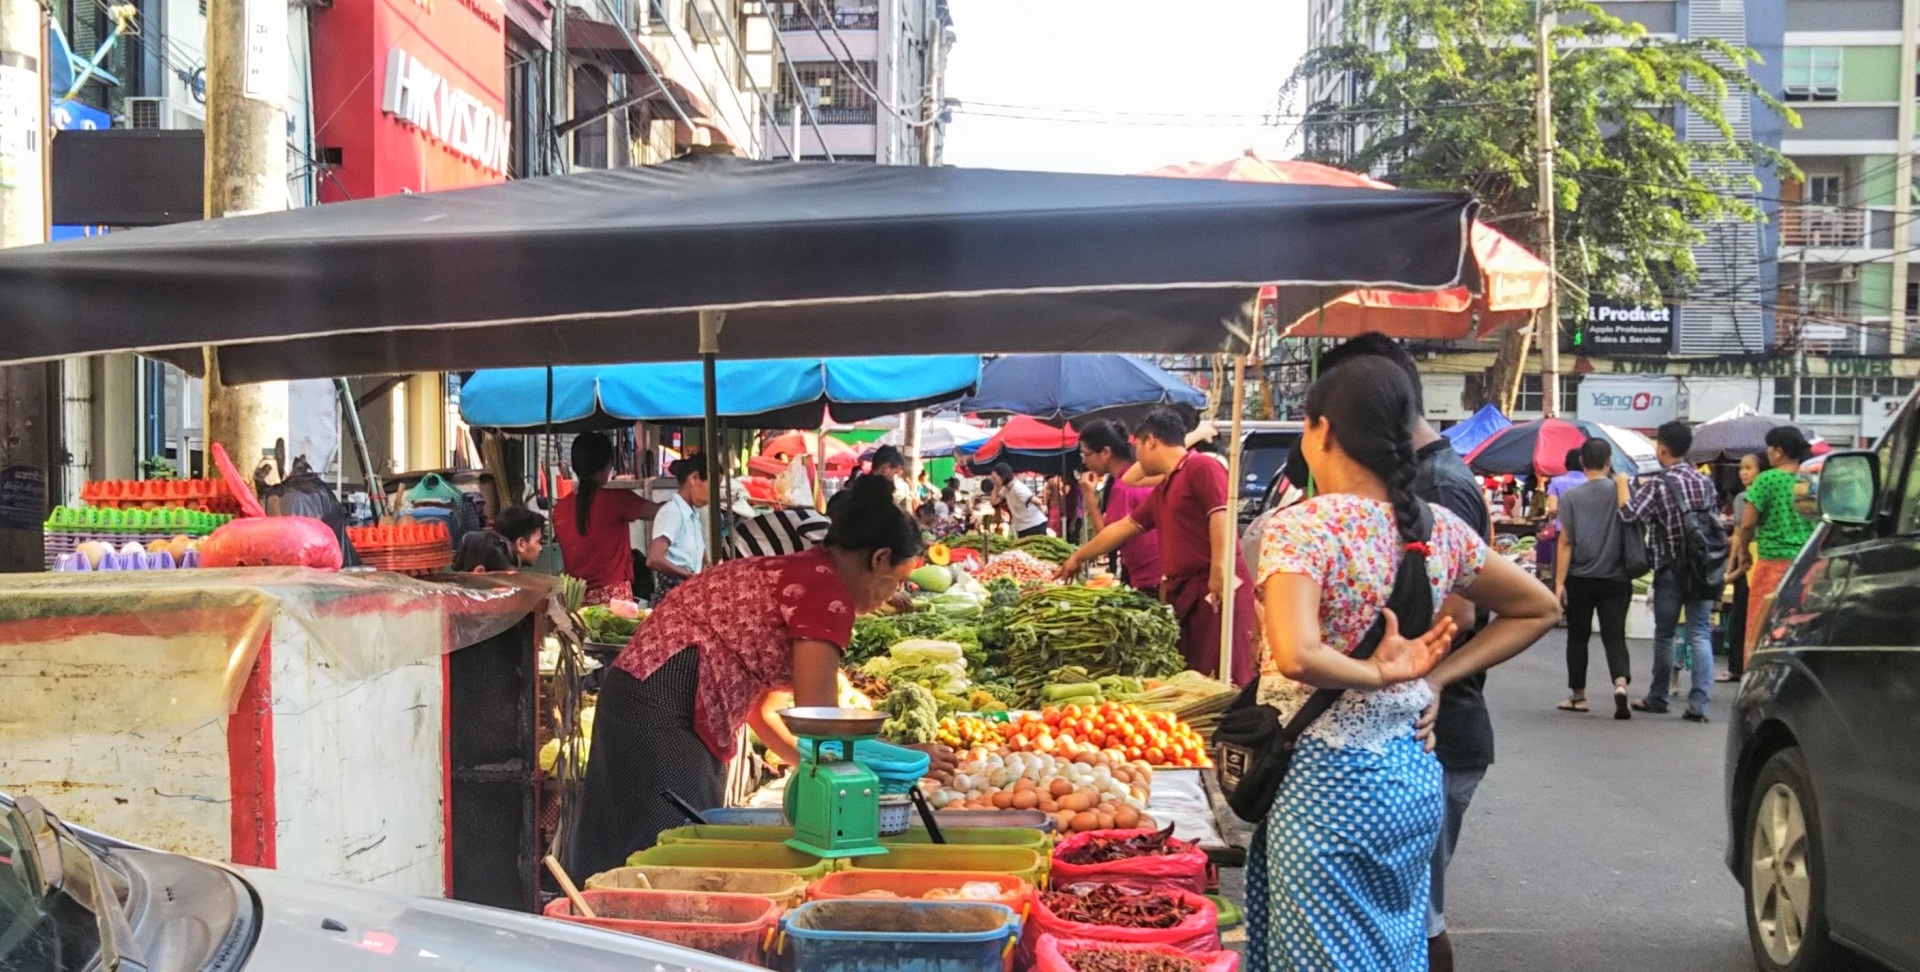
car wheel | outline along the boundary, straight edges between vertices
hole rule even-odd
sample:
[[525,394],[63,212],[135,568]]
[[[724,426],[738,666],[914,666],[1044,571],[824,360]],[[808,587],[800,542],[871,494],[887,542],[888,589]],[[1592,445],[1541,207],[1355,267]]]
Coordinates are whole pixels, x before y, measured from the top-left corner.
[[1773,755],[1759,772],[1750,795],[1745,836],[1746,858],[1747,922],[1751,947],[1759,967],[1766,972],[1804,972],[1826,968],[1837,950],[1829,939],[1825,910],[1825,876],[1819,813],[1802,754],[1798,748],[1788,748]]

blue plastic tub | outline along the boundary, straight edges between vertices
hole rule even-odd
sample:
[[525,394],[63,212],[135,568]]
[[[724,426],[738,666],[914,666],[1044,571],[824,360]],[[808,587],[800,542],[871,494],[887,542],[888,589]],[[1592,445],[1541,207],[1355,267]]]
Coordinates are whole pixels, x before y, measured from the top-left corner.
[[793,972],[1000,972],[1019,935],[1019,919],[1010,908],[997,904],[949,901],[840,899],[813,901],[787,913],[782,920],[781,948],[791,954]]

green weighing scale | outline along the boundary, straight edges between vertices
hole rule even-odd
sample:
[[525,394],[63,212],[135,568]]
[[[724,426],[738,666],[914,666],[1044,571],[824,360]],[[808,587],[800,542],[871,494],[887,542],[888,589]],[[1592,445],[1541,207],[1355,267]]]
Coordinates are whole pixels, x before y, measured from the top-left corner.
[[[804,707],[781,710],[778,714],[800,741],[803,758],[785,789],[784,811],[796,834],[785,845],[822,858],[847,858],[888,853],[879,842],[880,818],[880,779],[873,770],[848,757],[859,740],[877,737],[887,716],[870,710],[824,707]],[[826,742],[839,742],[839,756],[821,747]]]

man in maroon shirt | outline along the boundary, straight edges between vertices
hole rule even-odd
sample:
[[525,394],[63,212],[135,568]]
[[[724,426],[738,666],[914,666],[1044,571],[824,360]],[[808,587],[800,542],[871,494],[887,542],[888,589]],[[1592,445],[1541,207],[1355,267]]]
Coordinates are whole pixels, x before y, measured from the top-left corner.
[[1190,669],[1218,677],[1222,596],[1234,596],[1232,682],[1241,686],[1254,679],[1257,666],[1248,646],[1256,609],[1252,578],[1245,564],[1236,561],[1231,583],[1227,571],[1235,532],[1233,517],[1227,506],[1228,474],[1221,463],[1186,448],[1186,424],[1177,412],[1163,409],[1149,414],[1135,431],[1136,460],[1149,475],[1166,477],[1144,504],[1108,526],[1064,562],[1058,575],[1065,579],[1087,562],[1105,555],[1147,530],[1158,530],[1164,577],[1160,589],[1161,598],[1172,607],[1181,624],[1181,649]]

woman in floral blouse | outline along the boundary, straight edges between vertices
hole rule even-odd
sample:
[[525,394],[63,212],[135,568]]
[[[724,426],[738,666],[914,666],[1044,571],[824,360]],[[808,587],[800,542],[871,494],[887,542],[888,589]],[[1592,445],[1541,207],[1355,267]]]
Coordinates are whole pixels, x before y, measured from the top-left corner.
[[654,845],[660,831],[681,824],[685,817],[661,796],[667,789],[700,807],[721,805],[725,762],[732,756],[737,732],[745,724],[789,766],[800,762],[795,740],[772,709],[771,692],[791,688],[797,706],[835,706],[839,665],[857,614],[875,609],[899,591],[924,547],[917,525],[894,504],[891,480],[863,476],[829,503],[831,525],[821,545],[797,554],[730,560],[704,571],[668,594],[608,671],[599,698],[579,826],[571,841],[570,870],[578,880],[624,864],[630,854]]
[[[1254,837],[1247,861],[1248,940],[1245,955],[1249,972],[1424,972],[1427,968],[1427,914],[1431,858],[1444,811],[1441,767],[1415,728],[1434,704],[1438,688],[1521,652],[1552,627],[1560,612],[1551,591],[1506,558],[1489,557],[1485,541],[1451,513],[1414,498],[1413,394],[1409,379],[1388,359],[1364,356],[1340,364],[1317,380],[1306,400],[1307,422],[1299,445],[1321,494],[1275,514],[1267,525],[1258,569],[1268,663],[1258,694],[1286,723],[1317,688],[1346,690],[1302,735],[1276,801]],[[1464,605],[1444,603],[1455,594],[1497,616],[1457,650],[1448,653]],[[1398,618],[1385,607],[1397,581],[1408,586],[1407,618]],[[1370,658],[1350,657],[1378,620],[1384,633]]]

